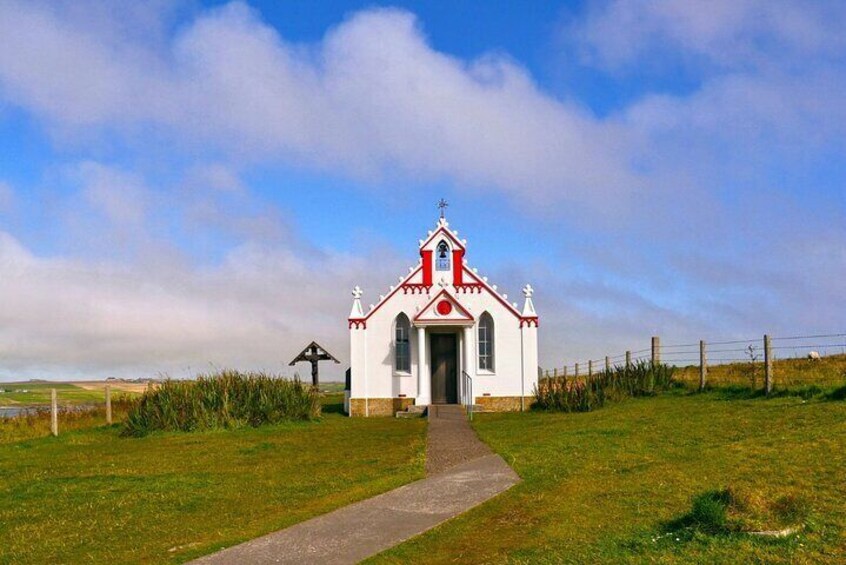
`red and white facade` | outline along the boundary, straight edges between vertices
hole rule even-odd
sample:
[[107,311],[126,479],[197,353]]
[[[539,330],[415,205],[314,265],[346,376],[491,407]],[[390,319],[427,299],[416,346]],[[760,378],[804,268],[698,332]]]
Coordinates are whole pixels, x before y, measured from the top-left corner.
[[461,240],[443,217],[419,246],[420,262],[366,310],[361,306],[363,292],[358,286],[353,290],[354,303],[349,317],[351,377],[346,406],[351,416],[390,415],[413,404],[452,403],[474,404],[490,410],[518,410],[527,408],[538,377],[538,318],[533,305],[531,285],[523,288],[524,302],[522,310],[466,263],[466,240]]

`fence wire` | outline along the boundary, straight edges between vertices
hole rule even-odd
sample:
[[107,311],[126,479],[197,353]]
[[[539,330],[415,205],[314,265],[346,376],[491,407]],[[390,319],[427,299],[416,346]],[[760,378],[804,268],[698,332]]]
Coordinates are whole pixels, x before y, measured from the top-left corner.
[[[725,339],[713,341],[704,341],[706,367],[731,366],[726,380],[763,380],[761,372],[765,362],[763,337],[743,339]],[[770,336],[769,351],[774,352],[792,352],[792,359],[807,359],[815,351],[822,357],[846,354],[846,333],[819,333],[806,335]],[[658,344],[655,351],[661,362],[685,369],[695,368],[698,375],[700,362],[700,343],[678,343],[674,344]],[[560,375],[574,376],[578,373],[580,377],[603,372],[606,367],[606,357],[596,359],[588,359],[566,364],[543,372],[547,376]],[[613,368],[624,366],[628,356],[632,364],[653,361],[653,347],[640,349],[607,356],[609,365]],[[811,371],[795,372],[791,379],[812,381],[819,377]],[[782,361],[791,359],[774,353],[770,357]],[[846,359],[843,359],[844,367],[842,380],[846,381]],[[788,343],[786,342],[814,340],[812,343]],[[734,372],[744,373],[744,377],[730,374]]]

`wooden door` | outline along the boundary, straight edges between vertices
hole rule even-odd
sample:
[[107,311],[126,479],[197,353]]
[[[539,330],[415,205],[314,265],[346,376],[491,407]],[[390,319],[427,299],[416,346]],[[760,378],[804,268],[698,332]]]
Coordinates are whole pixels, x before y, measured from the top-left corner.
[[431,380],[432,402],[436,404],[453,404],[458,402],[457,387],[458,374],[457,369],[457,334],[431,334]]

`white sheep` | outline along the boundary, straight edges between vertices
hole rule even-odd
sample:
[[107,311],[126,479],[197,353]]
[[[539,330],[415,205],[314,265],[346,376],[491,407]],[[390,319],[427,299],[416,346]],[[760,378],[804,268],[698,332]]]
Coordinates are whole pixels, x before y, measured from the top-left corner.
[[806,357],[810,360],[815,360],[819,361],[820,360],[820,356],[819,352],[815,351],[810,351]]

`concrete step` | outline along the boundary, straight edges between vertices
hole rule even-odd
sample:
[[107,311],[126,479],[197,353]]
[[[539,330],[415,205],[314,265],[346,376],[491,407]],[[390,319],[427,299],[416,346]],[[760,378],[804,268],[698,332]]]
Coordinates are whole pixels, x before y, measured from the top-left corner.
[[426,412],[399,411],[395,413],[396,418],[420,418],[424,416]]
[[417,418],[422,417],[426,415],[428,406],[424,405],[410,405],[403,411],[399,411],[395,414],[397,418]]

